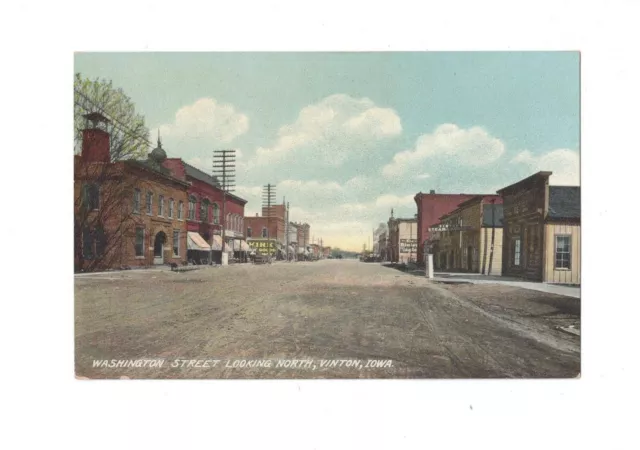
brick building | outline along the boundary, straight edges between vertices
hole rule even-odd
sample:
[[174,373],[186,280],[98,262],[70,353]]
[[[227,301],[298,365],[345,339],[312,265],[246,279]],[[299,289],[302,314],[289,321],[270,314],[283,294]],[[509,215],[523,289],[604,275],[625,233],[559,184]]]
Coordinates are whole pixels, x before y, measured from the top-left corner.
[[189,259],[199,263],[208,263],[210,256],[210,247],[212,251],[213,261],[220,264],[222,249],[222,226],[225,225],[225,251],[242,260],[246,260],[246,252],[250,249],[244,239],[244,208],[247,201],[230,193],[224,194],[217,179],[178,158],[169,158],[164,161],[163,166],[170,170],[175,177],[189,182],[188,200],[186,204],[186,218],[188,237],[188,247]]
[[246,232],[246,237],[248,245],[260,253],[264,254],[269,253],[279,258],[285,258],[286,228],[286,207],[283,203],[282,205],[273,205],[270,209],[266,207],[262,207],[262,216],[257,214],[253,217],[248,216],[244,217],[244,224]]
[[417,260],[418,264],[424,264],[424,248],[430,238],[430,234],[429,229],[439,222],[440,218],[445,215],[456,209],[459,204],[481,194],[437,194],[432,189],[429,194],[419,192],[414,198],[417,205]]
[[110,136],[105,128],[109,121],[99,113],[85,115],[88,125],[83,132],[81,155],[74,155],[74,210],[75,240],[74,263],[76,270],[89,271],[130,266],[146,266],[169,263],[180,263],[186,259],[186,224],[184,218],[184,207],[190,185],[187,181],[176,178],[162,165],[167,155],[160,145],[150,153],[147,160],[135,160],[111,161]]

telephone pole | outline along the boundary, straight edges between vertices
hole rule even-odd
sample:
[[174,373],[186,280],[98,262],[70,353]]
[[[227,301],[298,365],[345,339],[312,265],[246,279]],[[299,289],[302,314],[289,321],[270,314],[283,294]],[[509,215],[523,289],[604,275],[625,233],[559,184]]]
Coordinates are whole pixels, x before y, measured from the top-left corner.
[[275,203],[276,193],[276,186],[269,183],[263,187],[262,199],[263,207],[264,209],[266,206],[267,226],[267,241],[268,255],[271,259],[270,233],[270,220],[272,213],[272,207]]
[[286,240],[287,260],[288,263],[290,259],[289,256],[289,251],[290,239],[289,234],[290,230],[289,217],[289,204],[287,201],[286,206],[286,221],[285,226]]
[[[214,150],[213,155],[213,175],[220,181],[223,194],[222,208],[221,227],[222,228],[221,235],[222,241],[221,264],[228,263],[228,258],[225,262],[226,246],[225,236],[226,226],[226,194],[235,190],[235,149],[228,149],[226,150]],[[212,248],[209,255],[212,262]]]

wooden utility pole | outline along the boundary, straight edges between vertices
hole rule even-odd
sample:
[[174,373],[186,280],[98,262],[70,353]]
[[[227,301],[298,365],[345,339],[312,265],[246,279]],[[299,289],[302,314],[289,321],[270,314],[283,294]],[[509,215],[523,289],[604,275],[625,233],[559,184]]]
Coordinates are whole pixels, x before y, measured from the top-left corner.
[[494,250],[495,236],[495,199],[491,201],[492,215],[492,221],[491,225],[492,229],[491,242],[489,262],[488,271],[488,275],[491,275],[493,255]]
[[[224,255],[226,251],[225,231],[226,231],[226,194],[235,190],[235,149],[229,150],[214,150],[213,161],[213,174],[221,183],[223,195],[221,225],[222,230],[221,233],[222,242],[221,253],[221,263],[224,263]],[[212,259],[212,249],[210,253]]]
[[266,205],[267,219],[267,241],[268,255],[271,259],[270,224],[270,220],[272,212],[272,207],[275,203],[276,190],[275,185],[269,184],[263,187],[263,193],[262,195],[263,209]]

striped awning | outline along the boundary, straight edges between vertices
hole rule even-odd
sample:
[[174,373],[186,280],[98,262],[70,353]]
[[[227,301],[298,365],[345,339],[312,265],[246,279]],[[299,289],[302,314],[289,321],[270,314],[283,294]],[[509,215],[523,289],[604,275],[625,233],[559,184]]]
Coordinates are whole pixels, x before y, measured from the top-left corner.
[[204,239],[199,233],[195,232],[187,232],[187,246],[188,250],[210,251],[210,247]]
[[217,251],[221,251],[222,249],[222,237],[219,235],[213,235],[213,239],[212,250]]

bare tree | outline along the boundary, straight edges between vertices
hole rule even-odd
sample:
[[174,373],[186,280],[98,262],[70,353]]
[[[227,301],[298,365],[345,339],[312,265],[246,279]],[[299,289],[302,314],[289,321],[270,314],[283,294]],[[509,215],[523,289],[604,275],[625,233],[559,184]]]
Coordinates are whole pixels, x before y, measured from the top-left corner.
[[[136,205],[141,210],[145,207],[142,193],[149,176],[144,174],[150,170],[140,159],[145,156],[150,145],[143,115],[137,114],[132,100],[120,89],[114,88],[110,80],[87,80],[76,74],[74,82],[74,181],[74,214],[76,271],[93,271],[115,266],[123,261],[123,251],[127,248],[133,248],[132,241],[135,237],[135,227],[140,221],[134,210]],[[84,130],[87,126],[85,115],[98,112],[109,120],[105,131],[109,132],[109,161],[88,161],[80,157]]]

